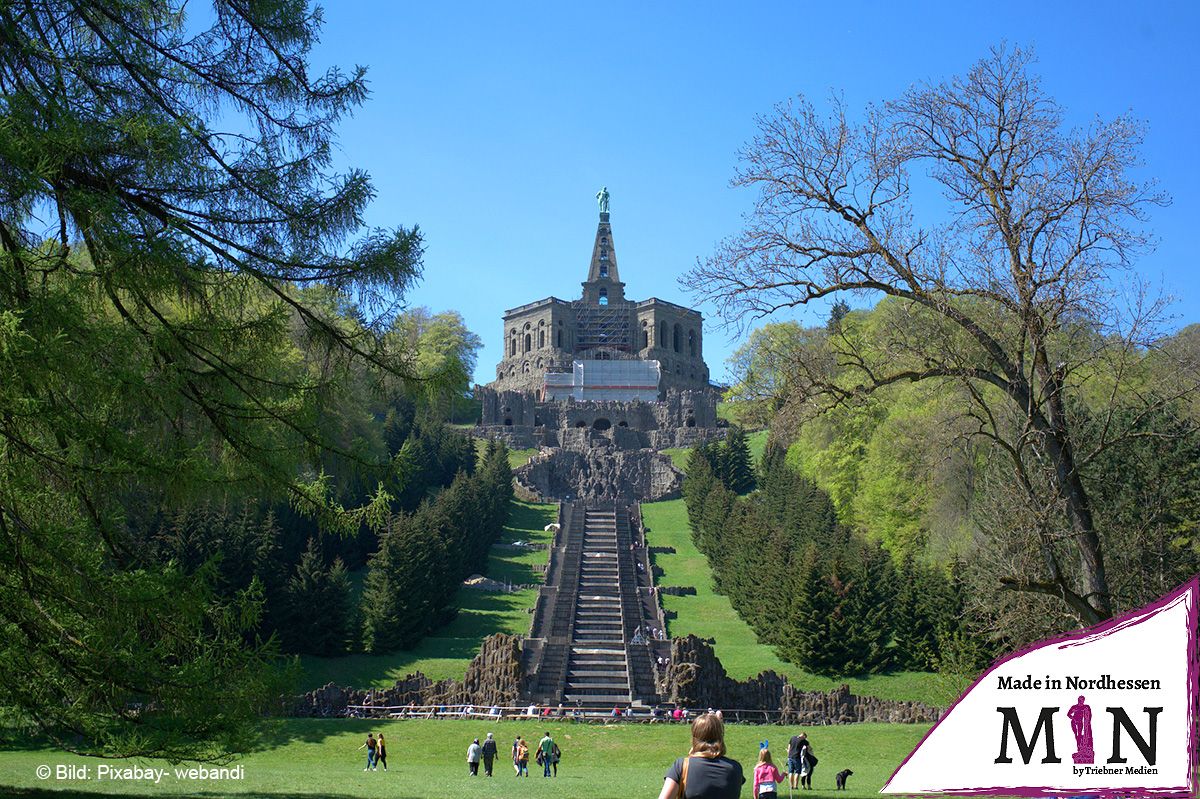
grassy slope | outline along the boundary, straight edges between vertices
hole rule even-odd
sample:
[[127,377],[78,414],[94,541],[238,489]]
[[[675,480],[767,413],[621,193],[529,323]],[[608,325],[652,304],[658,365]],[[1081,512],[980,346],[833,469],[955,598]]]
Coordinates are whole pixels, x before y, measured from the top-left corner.
[[[129,795],[296,797],[474,797],[535,799],[539,797],[609,799],[656,795],[670,762],[686,750],[690,735],[683,725],[632,725],[612,726],[503,722],[494,725],[456,720],[375,722],[359,720],[304,720],[285,721],[277,729],[270,749],[243,758],[245,780],[202,783],[176,780],[170,766],[160,761],[144,764],[167,769],[170,775],[158,786],[119,781],[41,782],[33,775],[38,764],[87,764],[94,775],[97,764],[131,765],[125,762],[81,758],[55,751],[0,751],[0,794],[9,795],[21,787],[18,796]],[[804,796],[861,799],[872,796],[925,732],[928,726],[863,724],[811,729],[810,736],[821,761],[814,775],[815,790]],[[517,733],[535,741],[548,729],[564,751],[557,781],[544,780],[532,762],[530,779],[517,781],[504,757]],[[727,728],[728,751],[750,773],[761,738],[768,737],[778,757],[793,729],[732,725]],[[468,778],[464,753],[472,738],[492,729],[501,745],[495,778]],[[383,732],[389,742],[389,772],[363,773],[361,753],[355,751],[368,731]],[[847,791],[834,793],[834,773],[847,766],[855,771]],[[55,788],[88,794],[54,793]],[[751,795],[747,784],[741,796]]]
[[[412,650],[383,655],[358,654],[335,658],[302,657],[303,677],[302,689],[307,690],[330,682],[355,687],[384,687],[414,671],[421,671],[432,679],[461,678],[484,637],[499,632],[526,634],[530,623],[529,609],[535,604],[537,591],[531,588],[509,594],[494,593],[463,587],[458,594],[459,613],[454,620]],[[548,543],[553,535],[542,528],[556,519],[556,506],[531,504],[515,501],[500,546],[494,547],[489,558],[488,576],[496,580],[522,584],[541,583],[542,577],[533,566],[547,562],[548,550],[512,550],[501,546],[517,540]]]
[[660,585],[695,586],[696,596],[663,596],[664,608],[679,615],[668,623],[668,632],[673,636],[692,634],[716,639],[715,651],[731,678],[745,679],[765,670],[773,670],[786,676],[796,686],[805,690],[828,690],[843,682],[850,683],[853,692],[893,699],[921,701],[943,706],[953,699],[935,674],[905,672],[856,678],[835,679],[812,675],[795,665],[780,660],[771,647],[759,643],[755,634],[733,609],[728,598],[714,592],[707,559],[694,547],[688,526],[686,508],[682,500],[642,504],[643,516],[648,529],[647,540],[650,545],[675,547],[676,554],[655,554],[655,561],[664,571]]

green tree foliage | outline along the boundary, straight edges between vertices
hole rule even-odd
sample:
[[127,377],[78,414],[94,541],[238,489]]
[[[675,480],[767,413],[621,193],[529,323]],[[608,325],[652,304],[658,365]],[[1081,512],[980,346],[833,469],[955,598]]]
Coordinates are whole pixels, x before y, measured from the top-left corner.
[[512,475],[504,445],[491,441],[481,466],[471,476],[462,471],[449,487],[419,506],[413,513],[395,515],[380,538],[378,550],[371,556],[362,602],[363,636],[366,651],[379,653],[414,647],[431,629],[449,620],[454,611],[454,597],[463,579],[473,573],[485,571],[487,549],[498,539],[508,518],[508,510],[513,496]]
[[[743,231],[727,240],[685,278],[700,299],[713,302],[729,322],[767,316],[779,310],[868,294],[884,298],[866,319],[852,312],[819,331],[818,346],[797,348],[785,371],[783,406],[803,417],[837,412],[902,386],[921,383],[956,399],[954,431],[981,449],[1017,491],[1005,493],[995,516],[1021,522],[991,542],[994,586],[1025,595],[1026,615],[1038,617],[1050,600],[1081,624],[1110,619],[1116,606],[1096,500],[1085,473],[1102,451],[1139,435],[1135,419],[1164,410],[1181,397],[1197,397],[1200,378],[1197,363],[1162,347],[1163,304],[1126,277],[1135,257],[1151,243],[1142,214],[1166,198],[1137,173],[1143,126],[1126,116],[1071,130],[1032,68],[1031,53],[999,46],[958,77],[913,85],[854,120],[842,103],[821,111],[802,98],[763,118],[735,182],[760,191]],[[935,182],[950,213],[915,215],[915,174]],[[1086,447],[1078,404],[1087,404],[1107,424],[1094,444]],[[1174,364],[1158,373],[1168,391],[1142,392],[1150,360]],[[1122,421],[1121,406],[1136,410]]]
[[898,572],[888,551],[841,526],[829,496],[788,465],[784,448],[771,444],[764,453],[758,491],[741,498],[715,477],[710,463],[712,446],[697,448],[690,457],[683,491],[695,544],[709,559],[717,590],[728,596],[733,607],[763,641],[774,645],[780,656],[816,673],[838,675],[886,671],[893,668],[928,670],[939,666],[943,643],[958,633],[962,603],[943,568],[917,567],[909,558]]
[[[242,750],[281,691],[272,649],[258,638],[266,580],[245,581],[226,558],[227,571],[160,560],[143,544],[161,510],[196,506],[214,494],[253,495],[288,504],[332,529],[353,530],[382,515],[385,496],[370,486],[371,506],[342,501],[321,462],[332,454],[361,464],[372,447],[354,445],[366,416],[334,421],[328,413],[367,370],[403,377],[412,370],[381,333],[420,271],[421,239],[416,230],[359,231],[373,189],[363,171],[331,172],[334,126],[367,95],[363,71],[312,73],[305,63],[320,21],[303,3],[215,1],[211,27],[186,26],[183,3],[139,0],[70,3],[35,2],[0,6],[0,386],[0,672],[0,702],[71,748],[91,753],[201,758]],[[384,459],[363,466],[387,469]]]
[[414,362],[415,379],[408,383],[409,391],[439,419],[458,421],[474,407],[465,399],[483,341],[469,330],[459,312],[451,311],[434,314],[425,307],[408,309],[398,316],[389,334],[402,342],[400,349],[415,353]]
[[742,429],[736,425],[730,427],[725,440],[704,442],[693,449],[689,456],[687,471],[689,475],[699,467],[699,461],[703,460],[712,476],[736,493],[743,494],[753,490],[757,480],[749,449],[747,437]]
[[316,538],[309,540],[308,546],[288,584],[286,594],[287,622],[283,629],[286,648],[291,652],[329,656],[344,654],[354,646],[357,631],[352,627],[355,617],[349,574],[340,558],[335,558],[331,566],[326,565],[321,547]]
[[723,482],[736,493],[745,494],[755,489],[756,481],[754,469],[745,432],[740,426],[731,426],[728,431],[726,438],[720,448],[719,462],[720,466],[719,475]]

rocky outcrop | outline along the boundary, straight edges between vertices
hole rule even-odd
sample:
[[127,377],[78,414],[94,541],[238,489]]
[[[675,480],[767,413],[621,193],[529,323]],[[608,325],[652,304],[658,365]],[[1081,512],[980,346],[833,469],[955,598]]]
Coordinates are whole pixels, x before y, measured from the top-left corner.
[[391,706],[444,704],[448,705],[467,704],[483,706],[516,704],[521,694],[521,637],[512,635],[496,634],[485,639],[478,654],[470,663],[462,681],[450,680],[433,681],[419,672],[407,676],[387,689],[353,689],[330,684],[297,697],[289,715],[301,717],[332,717],[345,715],[347,707],[356,705]]
[[626,450],[603,446],[591,446],[585,448],[547,450],[516,470],[515,475],[518,485],[544,499],[573,499],[587,501],[612,501],[631,498],[647,501],[676,498],[679,494],[684,474],[675,468],[669,457],[648,449]]
[[854,695],[846,684],[827,693],[799,691],[774,671],[766,671],[749,680],[737,681],[728,676],[709,643],[693,635],[672,640],[670,663],[663,676],[660,690],[664,701],[688,707],[705,707],[752,710],[782,711],[784,722],[813,725],[869,722],[929,723],[938,720],[942,710],[919,703],[889,700]]

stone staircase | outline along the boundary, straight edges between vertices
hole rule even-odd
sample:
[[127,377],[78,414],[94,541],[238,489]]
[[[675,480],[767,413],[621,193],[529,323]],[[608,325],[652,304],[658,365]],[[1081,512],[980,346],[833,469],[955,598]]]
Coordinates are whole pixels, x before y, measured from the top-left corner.
[[529,695],[538,705],[564,703],[592,708],[653,703],[658,700],[653,661],[655,643],[632,643],[636,629],[651,624],[663,626],[650,593],[649,562],[634,530],[636,507],[621,503],[565,503],[560,506],[559,522],[561,526],[553,547],[546,585],[541,590],[530,639],[526,643],[525,673],[530,676]]
[[580,569],[567,671],[563,694],[563,701],[586,704],[626,704],[632,701],[625,647],[625,628],[622,595],[617,509],[585,508]]

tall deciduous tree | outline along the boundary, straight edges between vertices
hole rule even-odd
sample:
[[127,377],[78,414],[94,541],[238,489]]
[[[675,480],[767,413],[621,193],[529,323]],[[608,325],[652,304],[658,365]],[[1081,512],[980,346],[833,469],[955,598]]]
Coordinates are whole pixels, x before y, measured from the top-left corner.
[[[1084,466],[1113,444],[1144,433],[1117,410],[1132,406],[1135,420],[1163,408],[1197,385],[1183,369],[1173,390],[1147,400],[1137,393],[1136,362],[1156,338],[1161,306],[1137,293],[1123,295],[1121,277],[1149,242],[1141,226],[1145,209],[1165,200],[1153,187],[1134,178],[1142,127],[1129,117],[1097,122],[1082,131],[1064,131],[1062,112],[1031,73],[1028,53],[1001,48],[963,76],[937,85],[918,85],[852,123],[839,100],[825,116],[803,98],[762,119],[734,183],[761,192],[745,229],[687,276],[684,283],[734,323],[783,309],[862,293],[886,298],[871,330],[855,324],[853,313],[828,328],[828,355],[809,358],[801,347],[786,380],[794,403],[819,412],[860,400],[879,389],[907,381],[937,381],[963,396],[964,425],[1006,457],[1023,506],[1037,522],[1028,533],[1029,568],[998,576],[1006,588],[1056,597],[1081,622],[1092,623],[1112,615],[1114,605],[1091,494],[1081,474]],[[1102,435],[1082,449],[1070,398],[1088,393],[1104,396]],[[948,200],[947,214],[935,217],[914,202],[915,187],[931,188]]]
[[134,493],[149,507],[195,498],[226,481],[260,488],[332,523],[347,518],[313,461],[332,446],[319,426],[319,410],[352,360],[403,375],[410,369],[380,334],[420,269],[421,238],[415,229],[359,232],[373,189],[363,171],[331,171],[335,125],[367,96],[363,68],[312,74],[305,61],[318,33],[319,15],[298,0],[214,0],[211,26],[188,26],[180,0],[84,0],[69,2],[0,3],[0,410],[0,702],[71,748],[95,753],[198,758],[242,750],[281,690],[273,678],[271,649],[244,642],[262,603],[256,584],[230,598],[215,592],[211,572],[150,564],[127,535],[126,500]]

